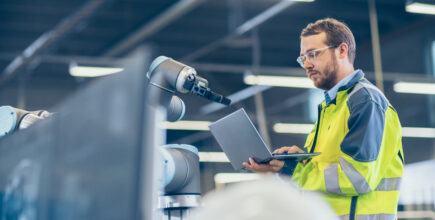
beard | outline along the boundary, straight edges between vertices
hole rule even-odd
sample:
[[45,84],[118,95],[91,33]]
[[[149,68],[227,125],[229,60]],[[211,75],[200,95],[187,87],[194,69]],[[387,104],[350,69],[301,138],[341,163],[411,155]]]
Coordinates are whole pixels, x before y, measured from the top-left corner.
[[331,55],[331,63],[327,64],[325,70],[321,72],[319,71],[315,71],[320,75],[323,76],[315,81],[314,80],[314,85],[318,88],[327,91],[334,87],[336,85],[337,77],[338,65],[337,60],[333,53]]

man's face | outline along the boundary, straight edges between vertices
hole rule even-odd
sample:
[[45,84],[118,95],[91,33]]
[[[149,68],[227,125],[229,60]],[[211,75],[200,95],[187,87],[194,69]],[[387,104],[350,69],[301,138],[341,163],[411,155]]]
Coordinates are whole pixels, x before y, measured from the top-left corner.
[[[307,76],[311,79],[316,87],[324,90],[328,90],[332,88],[337,82],[337,75],[338,67],[337,58],[335,57],[334,48],[329,49],[321,50],[317,52],[317,56],[312,60],[308,59],[305,62],[304,67],[306,71]],[[326,35],[323,31],[322,33],[315,35],[304,37],[302,37],[301,42],[301,56],[306,54],[309,52],[314,50],[329,47],[324,43],[326,40]]]

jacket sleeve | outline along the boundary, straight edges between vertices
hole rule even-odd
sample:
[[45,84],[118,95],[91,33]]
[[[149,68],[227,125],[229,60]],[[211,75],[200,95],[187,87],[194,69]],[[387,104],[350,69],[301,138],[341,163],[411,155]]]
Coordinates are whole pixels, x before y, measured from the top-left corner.
[[[387,141],[384,142],[384,129],[389,125],[386,119],[386,113],[389,103],[383,104],[371,99],[366,100],[356,99],[360,101],[356,103],[348,103],[350,114],[348,121],[348,132],[343,140],[340,144],[340,148],[343,153],[335,163],[318,161],[312,161],[305,164],[298,164],[294,173],[293,179],[302,184],[301,187],[308,190],[321,191],[346,196],[354,196],[364,194],[376,190],[384,175],[386,168],[390,162],[397,153],[395,147],[385,146]],[[392,143],[396,140],[388,140]]]

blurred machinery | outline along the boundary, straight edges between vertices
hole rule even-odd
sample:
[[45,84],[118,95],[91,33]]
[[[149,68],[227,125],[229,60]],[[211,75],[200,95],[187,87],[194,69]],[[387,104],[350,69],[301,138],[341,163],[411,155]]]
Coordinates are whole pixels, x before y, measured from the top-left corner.
[[[124,73],[104,78],[83,89],[54,109],[57,113],[51,117],[47,111],[27,111],[7,106],[0,107],[0,157],[0,219],[149,219],[153,220],[161,217],[168,219],[189,219],[190,208],[199,206],[200,190],[198,149],[189,145],[165,145],[165,130],[159,127],[159,122],[180,120],[184,116],[185,109],[184,102],[174,92],[191,93],[215,102],[230,105],[230,100],[209,90],[207,79],[200,78],[194,69],[167,57],[159,57],[153,61],[145,77],[144,70],[145,56],[138,55],[133,64],[127,64],[128,70]],[[27,127],[29,128],[11,135],[5,135]]]
[[198,151],[196,147],[189,145],[166,145],[161,148],[161,153],[163,157],[164,169],[164,193],[158,197],[158,208],[164,211],[164,219],[190,219],[190,208],[199,207],[200,203],[200,176]]
[[1,122],[9,122],[6,131],[12,131],[0,139],[0,219],[45,219],[49,220],[98,219],[110,220],[127,219],[151,219],[152,207],[144,199],[151,197],[149,192],[156,191],[149,183],[157,181],[152,172],[156,168],[145,163],[154,161],[154,148],[146,143],[149,139],[147,127],[150,123],[145,105],[147,80],[144,74],[149,66],[145,54],[141,55],[127,60],[132,62],[125,66],[125,72],[95,80],[55,106],[50,110],[56,113],[46,119],[37,121],[27,128],[13,132],[18,126],[20,118],[27,118],[10,108],[3,108],[8,114],[9,119],[2,118]]
[[16,108],[9,106],[2,106],[0,109],[0,137],[1,137],[16,130],[20,130],[26,128],[37,121],[44,119],[50,116],[52,114],[44,110],[32,111],[28,111]]

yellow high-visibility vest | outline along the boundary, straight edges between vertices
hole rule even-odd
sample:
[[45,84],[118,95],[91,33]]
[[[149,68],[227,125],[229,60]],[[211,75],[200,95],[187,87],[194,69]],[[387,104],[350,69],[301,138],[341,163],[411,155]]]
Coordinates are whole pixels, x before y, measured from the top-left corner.
[[327,105],[325,101],[320,104],[318,118],[312,131],[308,136],[304,147],[307,152],[321,152],[321,155],[314,157],[304,164],[300,163],[296,166],[292,178],[300,187],[306,190],[323,192],[324,197],[341,219],[396,219],[400,180],[403,173],[404,161],[402,143],[401,125],[397,113],[380,90],[364,78],[363,72],[359,71],[346,86],[339,88],[336,98]]

